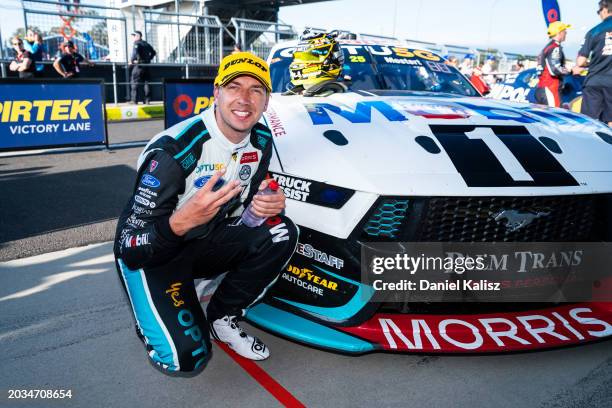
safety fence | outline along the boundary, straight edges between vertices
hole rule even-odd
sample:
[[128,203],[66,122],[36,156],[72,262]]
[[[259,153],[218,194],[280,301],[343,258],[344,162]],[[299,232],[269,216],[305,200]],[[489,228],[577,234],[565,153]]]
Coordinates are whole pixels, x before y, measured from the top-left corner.
[[[93,67],[83,66],[80,77],[102,79],[104,86],[104,98],[106,103],[122,103],[130,100],[130,67],[127,63],[105,62],[96,62]],[[170,79],[212,77],[216,74],[217,65],[197,64],[139,64],[148,67],[151,79],[149,85],[151,92],[151,101],[161,101],[163,96],[162,84],[163,79]],[[40,79],[61,79],[53,67],[51,61],[44,61]],[[0,72],[2,72],[2,78],[16,78],[16,74],[8,71],[9,59],[0,60]],[[71,79],[66,79],[66,83],[70,83]]]
[[149,10],[144,10],[145,37],[157,52],[156,61],[168,63],[190,63],[219,64],[222,58],[223,50],[223,26],[217,16],[202,16],[162,12]]
[[60,53],[60,45],[66,40],[71,40],[82,55],[92,60],[106,60],[125,61],[128,43],[126,18],[122,15],[119,9],[95,5],[44,0],[22,0],[24,24],[24,28],[34,30],[42,35],[47,59],[52,59]]
[[[46,59],[53,60],[60,52],[60,44],[66,40],[72,40],[81,54],[94,61],[127,62],[131,48],[130,33],[136,30],[143,31],[144,37],[157,51],[156,64],[218,64],[224,54],[228,53],[236,46],[265,58],[273,46],[278,42],[297,38],[302,31],[291,25],[282,23],[233,18],[224,26],[217,16],[203,15],[199,13],[171,12],[142,7],[120,7],[124,0],[107,0],[107,6],[82,3],[75,0],[21,0],[23,12],[23,27],[16,31],[23,36],[28,28],[42,34]],[[342,31],[344,38],[383,41],[398,41],[409,46],[429,49],[446,56],[453,55],[461,59],[467,54],[473,54],[478,65],[489,55],[495,55],[499,71],[510,71],[510,67],[525,56],[494,50],[485,50],[457,45],[441,44],[362,33],[358,34]],[[12,56],[9,43],[11,33],[4,32],[0,52],[0,59]],[[320,28],[309,28],[314,31],[326,31]],[[0,3],[0,13],[4,6]]]
[[232,18],[229,24],[234,27],[236,35],[235,34],[236,44],[241,50],[250,51],[263,58],[266,58],[272,48],[276,43],[297,38],[297,34],[293,26],[281,23],[267,22],[246,19]]
[[[99,76],[105,79],[107,101],[121,102],[129,97],[129,68],[128,62],[131,52],[131,39],[129,34],[136,30],[142,31],[145,39],[156,49],[157,55],[151,65],[154,91],[153,99],[161,99],[161,78],[155,74],[169,75],[170,78],[194,76],[201,69],[208,71],[235,47],[253,52],[265,59],[273,46],[279,42],[298,38],[303,30],[288,24],[239,18],[233,18],[225,25],[215,16],[194,13],[160,11],[160,9],[126,7],[120,8],[124,0],[107,0],[105,6],[84,3],[74,0],[20,0],[23,11],[23,26],[16,32],[23,36],[28,28],[43,36],[44,60],[51,61],[60,55],[61,44],[66,40],[72,40],[79,52],[89,59],[96,62],[96,68],[84,70],[83,76]],[[529,62],[529,57],[497,50],[486,50],[458,45],[443,44],[346,31],[340,31],[340,35],[344,38],[368,41],[398,42],[404,46],[432,50],[444,56],[454,56],[461,60],[467,55],[471,55],[477,66],[489,56],[495,57],[495,68],[500,79],[515,71],[519,60]],[[10,35],[4,32],[0,44],[0,71],[2,77],[7,77],[7,62],[14,56],[10,46]],[[46,77],[53,78],[56,74],[48,62],[45,67]],[[327,31],[322,28],[308,27],[312,31]],[[0,12],[4,6],[0,2]]]

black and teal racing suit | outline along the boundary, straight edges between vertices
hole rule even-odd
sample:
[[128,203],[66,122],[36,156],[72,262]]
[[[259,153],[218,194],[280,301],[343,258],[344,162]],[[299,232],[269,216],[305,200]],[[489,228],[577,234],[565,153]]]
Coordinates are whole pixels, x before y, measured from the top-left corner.
[[[198,373],[204,366],[210,353],[210,343],[207,322],[228,315],[241,316],[247,308],[259,300],[276,279],[295,249],[298,235],[297,227],[283,215],[270,218],[260,227],[250,228],[240,222],[239,216],[249,203],[266,175],[272,152],[272,137],[268,128],[258,123],[241,143],[233,144],[220,132],[215,119],[214,106],[199,115],[184,121],[164,131],[149,142],[138,159],[136,184],[133,193],[119,219],[114,247],[117,269],[130,301],[136,321],[137,332],[147,347],[149,357],[156,367],[167,373]],[[197,192],[216,171],[225,168],[224,182],[239,180],[243,189],[242,193],[223,206],[212,221],[191,230],[184,236],[177,236],[170,227],[169,217]],[[194,279],[212,277],[229,271],[210,300],[205,317],[195,290]]]

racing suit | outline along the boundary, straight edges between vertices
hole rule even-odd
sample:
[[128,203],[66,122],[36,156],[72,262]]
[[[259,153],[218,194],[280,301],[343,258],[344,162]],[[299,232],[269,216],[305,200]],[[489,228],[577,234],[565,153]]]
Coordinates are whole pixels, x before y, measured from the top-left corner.
[[[211,277],[228,271],[209,303],[206,317],[211,322],[226,315],[241,316],[247,308],[261,298],[267,289],[273,284],[295,250],[298,233],[297,227],[283,215],[270,218],[260,227],[250,228],[242,224],[238,216],[250,202],[266,175],[272,152],[272,140],[268,128],[258,123],[253,128],[249,137],[237,144],[232,143],[220,132],[215,119],[214,106],[199,115],[179,123],[153,138],[138,159],[137,178],[133,194],[119,219],[115,240],[114,250],[118,272],[131,303],[136,322],[137,333],[147,348],[149,357],[156,367],[166,373],[194,374],[203,369],[210,353],[210,341],[207,322],[196,293],[193,279]],[[238,180],[243,188],[242,193],[223,205],[211,221],[190,231],[184,236],[177,236],[170,227],[170,216],[197,192],[216,171],[226,169],[223,182]]]
[[561,107],[560,90],[560,85],[563,76],[570,72],[565,68],[565,57],[560,43],[555,40],[551,40],[542,51],[538,57],[538,68],[541,72],[536,93],[536,100],[538,103],[554,107]]

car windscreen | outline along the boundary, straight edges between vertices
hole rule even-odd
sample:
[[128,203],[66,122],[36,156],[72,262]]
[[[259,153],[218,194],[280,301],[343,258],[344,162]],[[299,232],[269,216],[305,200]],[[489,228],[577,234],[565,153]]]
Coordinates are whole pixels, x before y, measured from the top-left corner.
[[[351,78],[350,90],[366,90],[379,89],[444,92],[468,96],[478,96],[477,92],[465,78],[455,68],[445,64],[440,57],[427,51],[380,45],[360,45],[342,44],[345,61],[342,74]],[[291,87],[289,68],[292,58],[293,48],[277,49],[271,60],[271,75],[274,92],[283,92]]]
[[465,96],[475,96],[479,95],[472,85],[453,67],[445,63],[441,57],[427,51],[395,47],[381,47],[380,53],[373,55],[376,68],[380,75],[386,89],[450,93]]

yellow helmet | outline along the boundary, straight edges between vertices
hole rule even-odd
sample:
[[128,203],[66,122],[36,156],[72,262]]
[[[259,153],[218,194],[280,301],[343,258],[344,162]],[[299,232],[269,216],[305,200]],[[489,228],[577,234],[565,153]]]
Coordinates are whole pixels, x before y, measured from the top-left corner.
[[340,77],[344,61],[344,57],[339,45],[336,40],[337,32],[325,33],[312,33],[308,30],[300,37],[300,41],[293,54],[293,60],[289,67],[291,77],[291,81],[294,86],[301,86],[308,88],[324,81],[336,79]]

